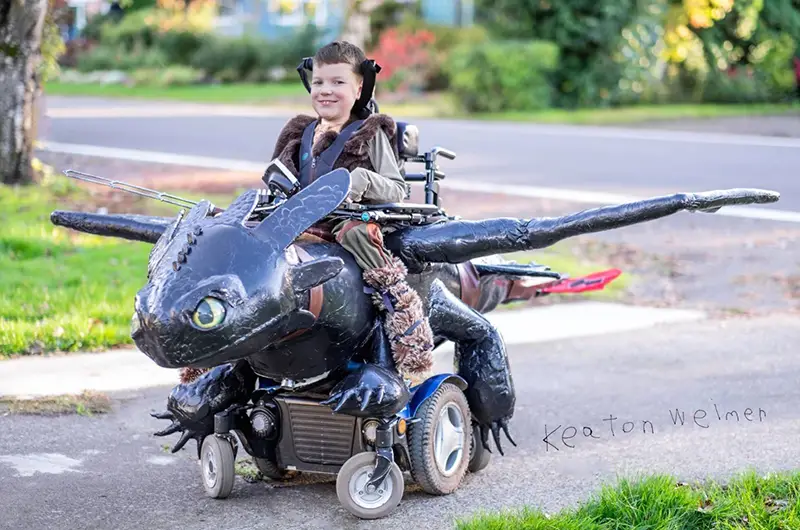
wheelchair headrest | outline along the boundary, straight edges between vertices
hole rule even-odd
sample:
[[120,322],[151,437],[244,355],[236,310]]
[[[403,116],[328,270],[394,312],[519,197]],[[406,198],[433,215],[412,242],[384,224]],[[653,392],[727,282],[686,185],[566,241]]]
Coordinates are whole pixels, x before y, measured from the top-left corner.
[[419,151],[419,131],[416,126],[409,123],[397,121],[397,136],[398,150],[401,157],[402,158],[417,156]]

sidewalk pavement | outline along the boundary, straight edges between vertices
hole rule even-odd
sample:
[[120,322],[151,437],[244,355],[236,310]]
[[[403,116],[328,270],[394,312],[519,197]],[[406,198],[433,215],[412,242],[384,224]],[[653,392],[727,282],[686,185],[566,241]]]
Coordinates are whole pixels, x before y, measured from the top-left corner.
[[[79,353],[45,357],[39,356],[0,361],[0,397],[13,398],[30,398],[50,395],[77,394],[85,390],[104,392],[131,390],[159,386],[175,386],[178,382],[178,370],[161,368],[134,347],[99,353]],[[577,302],[518,310],[498,311],[485,315],[501,332],[507,345],[535,343],[645,329],[662,324],[698,320],[707,317],[703,312],[696,311],[642,307],[600,302]],[[436,355],[450,355],[453,351],[452,343],[446,343],[436,350]]]

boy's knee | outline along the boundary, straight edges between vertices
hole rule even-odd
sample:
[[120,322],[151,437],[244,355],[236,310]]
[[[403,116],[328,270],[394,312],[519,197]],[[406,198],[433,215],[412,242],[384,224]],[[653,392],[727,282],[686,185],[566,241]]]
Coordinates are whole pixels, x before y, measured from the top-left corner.
[[365,270],[387,266],[391,264],[391,259],[383,244],[383,238],[379,225],[372,223],[366,223],[359,221],[354,221],[343,224],[338,230],[335,237],[339,244],[354,255],[360,267]]

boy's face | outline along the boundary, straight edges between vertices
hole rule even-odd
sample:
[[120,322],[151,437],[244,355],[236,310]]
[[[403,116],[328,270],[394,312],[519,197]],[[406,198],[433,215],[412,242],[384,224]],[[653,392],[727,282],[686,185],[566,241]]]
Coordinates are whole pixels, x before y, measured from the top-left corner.
[[342,121],[348,118],[355,102],[360,96],[363,83],[361,77],[354,73],[352,65],[345,63],[321,65],[314,64],[311,89],[312,106],[320,118],[331,121]]

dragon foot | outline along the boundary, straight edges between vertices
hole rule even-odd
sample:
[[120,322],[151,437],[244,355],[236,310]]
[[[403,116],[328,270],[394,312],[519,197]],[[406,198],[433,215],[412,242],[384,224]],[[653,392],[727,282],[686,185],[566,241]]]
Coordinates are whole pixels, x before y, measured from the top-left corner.
[[329,398],[320,404],[332,406],[334,411],[361,417],[372,416],[388,417],[402,409],[408,401],[410,396],[406,387],[398,374],[382,367],[371,364],[365,364],[356,371],[349,374],[333,388]]
[[205,428],[189,427],[185,426],[177,419],[173,413],[166,411],[161,413],[151,413],[151,416],[157,419],[164,419],[173,421],[170,426],[160,431],[154,433],[154,436],[166,436],[177,432],[181,432],[180,438],[170,452],[175,453],[183,448],[188,441],[193,439],[197,442],[198,452],[201,444],[204,437],[213,432],[213,424],[210,431]]
[[175,453],[184,447],[187,442],[193,439],[197,441],[198,459],[203,439],[214,432],[214,415],[233,405],[246,402],[255,383],[255,375],[246,362],[240,362],[235,365],[228,364],[216,367],[207,371],[189,383],[182,383],[173,388],[167,401],[167,410],[163,412],[151,413],[152,417],[161,420],[171,420],[171,425],[153,434],[160,437],[180,432],[181,436],[170,452]]

